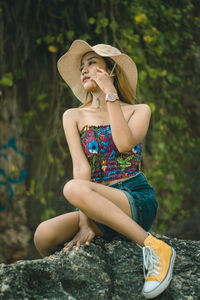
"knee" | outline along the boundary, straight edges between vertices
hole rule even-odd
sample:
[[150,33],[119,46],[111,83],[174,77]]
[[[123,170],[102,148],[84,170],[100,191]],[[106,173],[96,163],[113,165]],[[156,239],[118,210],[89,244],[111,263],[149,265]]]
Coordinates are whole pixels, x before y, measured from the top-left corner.
[[88,181],[79,179],[72,179],[66,183],[63,189],[63,193],[65,198],[73,205],[77,207],[78,207],[78,203],[81,199],[81,202],[83,197],[87,191],[89,187],[88,186]]
[[76,179],[71,179],[73,180],[68,181],[65,185],[63,189],[63,194],[66,199],[71,203],[72,199],[76,197],[77,196],[78,188],[78,183]]
[[34,236],[34,242],[35,246],[39,252],[44,249],[49,247],[52,243],[54,239],[53,235],[50,230],[48,223],[48,221],[45,221],[40,224],[39,225],[36,230]]

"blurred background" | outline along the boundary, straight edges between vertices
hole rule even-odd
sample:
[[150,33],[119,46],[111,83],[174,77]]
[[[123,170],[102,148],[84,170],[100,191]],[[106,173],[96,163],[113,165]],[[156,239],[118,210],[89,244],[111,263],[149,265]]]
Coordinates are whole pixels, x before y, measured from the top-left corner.
[[62,190],[66,181],[72,178],[72,164],[62,126],[62,114],[66,109],[80,105],[58,73],[56,64],[59,57],[67,51],[73,40],[82,39],[93,45],[100,43],[107,43],[115,46],[132,57],[137,65],[139,75],[137,93],[137,103],[146,103],[150,105],[152,112],[150,128],[144,143],[144,150],[142,168],[148,179],[155,188],[159,204],[159,211],[152,230],[158,233],[181,239],[200,239],[200,213],[199,206],[200,184],[200,160],[199,156],[200,142],[199,134],[200,128],[200,9],[199,0],[73,0],[69,1],[61,0],[14,0],[0,0],[0,262],[10,263],[22,259],[40,258],[33,246],[33,233],[40,222],[73,209],[63,197]]

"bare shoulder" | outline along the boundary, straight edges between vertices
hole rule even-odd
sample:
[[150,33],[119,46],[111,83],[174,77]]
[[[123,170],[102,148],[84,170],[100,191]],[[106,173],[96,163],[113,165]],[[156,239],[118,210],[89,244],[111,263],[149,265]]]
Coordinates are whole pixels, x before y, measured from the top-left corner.
[[67,109],[63,114],[63,122],[77,122],[81,116],[81,110],[78,108],[69,108],[71,109]]
[[151,113],[151,110],[149,105],[147,104],[137,104],[133,105],[133,106],[135,110],[140,110],[148,112],[146,113]]
[[122,107],[124,110],[129,110],[129,111],[131,110],[133,111],[138,110],[142,110],[140,109],[144,110],[148,110],[151,111],[150,108],[151,107],[147,104],[130,104],[124,103],[123,102]]
[[138,114],[138,112],[149,116],[149,118],[151,114],[151,110],[149,106],[150,105],[144,104],[122,104],[122,106],[121,106],[126,119],[127,120],[128,120],[137,112]]

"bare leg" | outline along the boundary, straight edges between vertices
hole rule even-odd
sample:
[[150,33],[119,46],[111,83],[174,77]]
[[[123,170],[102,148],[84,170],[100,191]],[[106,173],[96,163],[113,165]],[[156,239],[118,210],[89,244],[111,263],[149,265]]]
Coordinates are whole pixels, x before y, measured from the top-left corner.
[[147,237],[148,233],[134,221],[131,217],[131,211],[130,207],[129,202],[125,194],[121,191],[117,189],[99,184],[90,182],[85,180],[77,179],[73,179],[66,184],[64,188],[64,195],[71,204],[77,207],[82,211],[90,218],[96,221],[108,226],[113,229],[129,238],[137,243],[142,246],[144,245],[144,241]]
[[[67,213],[48,220],[41,223],[37,228],[34,237],[34,242],[36,247],[38,251],[42,257],[47,256],[54,253],[55,251],[59,250],[63,247],[64,243],[72,239],[74,235],[78,232],[79,228],[79,212],[70,212],[72,213]],[[100,235],[102,233],[95,224],[92,225],[96,235]]]

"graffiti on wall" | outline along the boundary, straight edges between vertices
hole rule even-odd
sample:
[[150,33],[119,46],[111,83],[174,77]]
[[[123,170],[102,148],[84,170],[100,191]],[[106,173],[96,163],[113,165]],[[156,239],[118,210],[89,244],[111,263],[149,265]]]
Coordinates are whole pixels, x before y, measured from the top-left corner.
[[[26,178],[28,173],[26,169],[22,169],[12,166],[12,168],[5,167],[7,165],[6,162],[9,162],[10,158],[9,156],[14,150],[16,160],[18,155],[24,158],[24,159],[28,159],[30,157],[20,150],[18,148],[16,144],[16,140],[15,138],[11,138],[6,144],[1,147],[0,148],[0,161],[5,160],[4,167],[0,165],[0,187],[2,187],[4,191],[4,193],[0,193],[0,211],[5,210],[11,201],[14,195],[14,186],[19,184],[23,182]],[[9,151],[12,150],[11,152]]]

